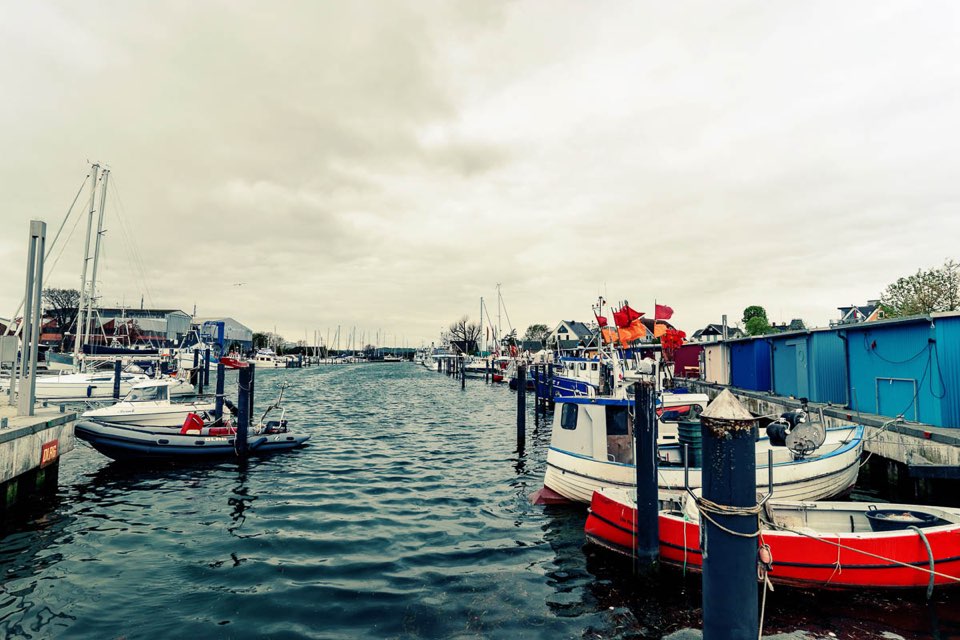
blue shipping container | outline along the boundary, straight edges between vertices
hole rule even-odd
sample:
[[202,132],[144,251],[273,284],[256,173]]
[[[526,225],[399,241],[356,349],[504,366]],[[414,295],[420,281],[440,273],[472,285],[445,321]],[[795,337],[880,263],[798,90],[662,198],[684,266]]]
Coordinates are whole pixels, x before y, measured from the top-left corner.
[[768,339],[760,337],[745,340],[729,341],[731,365],[731,385],[738,388],[757,391],[771,391],[771,369],[770,365],[771,355],[770,344]]

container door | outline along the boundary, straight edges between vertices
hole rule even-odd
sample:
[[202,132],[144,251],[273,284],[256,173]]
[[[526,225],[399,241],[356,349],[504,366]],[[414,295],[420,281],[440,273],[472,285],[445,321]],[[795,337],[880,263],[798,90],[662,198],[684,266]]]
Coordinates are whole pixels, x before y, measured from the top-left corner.
[[907,420],[918,421],[918,412],[917,383],[915,379],[884,378],[877,378],[876,381],[878,414],[889,417],[893,417],[903,414]]
[[796,350],[796,365],[797,387],[799,397],[809,397],[807,340],[798,340],[794,342]]

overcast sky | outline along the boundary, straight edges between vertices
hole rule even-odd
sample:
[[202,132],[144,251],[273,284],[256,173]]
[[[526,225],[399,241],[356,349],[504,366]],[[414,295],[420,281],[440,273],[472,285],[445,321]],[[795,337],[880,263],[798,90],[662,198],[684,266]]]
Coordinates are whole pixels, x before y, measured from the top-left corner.
[[[651,311],[654,298],[675,308],[675,323],[689,332],[726,314],[736,320],[750,303],[764,305],[772,320],[825,324],[841,305],[866,302],[899,276],[959,257],[960,221],[960,6],[955,2],[507,2],[194,2],[0,2],[0,316],[9,316],[22,296],[28,220],[43,218],[52,237],[94,159],[112,168],[100,282],[104,305],[138,304],[235,317],[256,330],[273,330],[293,340],[339,325],[393,334],[413,345],[436,339],[441,327],[465,313],[477,320],[481,295],[495,314],[498,281],[514,326],[588,318],[597,294]],[[84,222],[79,222],[46,284],[79,286]],[[82,218],[85,192],[63,236]]]

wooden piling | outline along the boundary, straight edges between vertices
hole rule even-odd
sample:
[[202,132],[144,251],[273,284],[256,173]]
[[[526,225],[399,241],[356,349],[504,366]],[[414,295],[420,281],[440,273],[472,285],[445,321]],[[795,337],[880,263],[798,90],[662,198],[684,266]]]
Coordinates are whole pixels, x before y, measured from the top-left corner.
[[459,365],[460,369],[461,385],[461,389],[465,389],[466,372],[465,369],[465,357],[461,354]]
[[636,534],[634,538],[634,569],[641,574],[647,574],[657,569],[659,558],[659,534],[658,517],[659,507],[657,470],[658,466],[657,453],[658,423],[656,412],[656,390],[654,385],[638,382],[634,383],[634,459],[636,474]]
[[526,365],[522,364],[518,364],[517,369],[517,441],[518,451],[523,451],[526,437],[526,405],[525,401],[526,397]]
[[251,363],[249,366],[239,369],[237,415],[235,443],[235,449],[238,456],[242,458],[246,457],[248,453],[248,434],[250,425],[253,390],[253,378],[255,366]]
[[[755,445],[752,430],[755,420],[749,412],[728,390],[724,390],[701,415],[703,450],[703,498],[709,503],[701,504],[703,575],[702,582],[703,640],[754,640],[759,634],[757,563],[758,534]],[[710,508],[710,503],[724,507],[724,514]]]
[[203,356],[204,360],[203,365],[203,384],[205,387],[209,387],[210,379],[210,348],[205,348]]
[[218,420],[222,420],[224,400],[225,376],[225,368],[223,363],[218,361],[216,372],[215,418]]
[[120,359],[116,359],[114,365],[113,392],[113,400],[118,401],[120,397],[122,364]]

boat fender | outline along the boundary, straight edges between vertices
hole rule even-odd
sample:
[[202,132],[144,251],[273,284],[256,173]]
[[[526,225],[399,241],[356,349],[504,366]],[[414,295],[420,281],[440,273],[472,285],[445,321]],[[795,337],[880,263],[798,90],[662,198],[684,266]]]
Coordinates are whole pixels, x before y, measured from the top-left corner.
[[790,425],[782,419],[781,419],[769,424],[766,429],[766,433],[772,446],[786,446],[786,438],[790,431]]
[[203,419],[195,413],[190,412],[187,416],[179,433],[182,435],[186,435],[191,432],[201,433],[204,425]]

